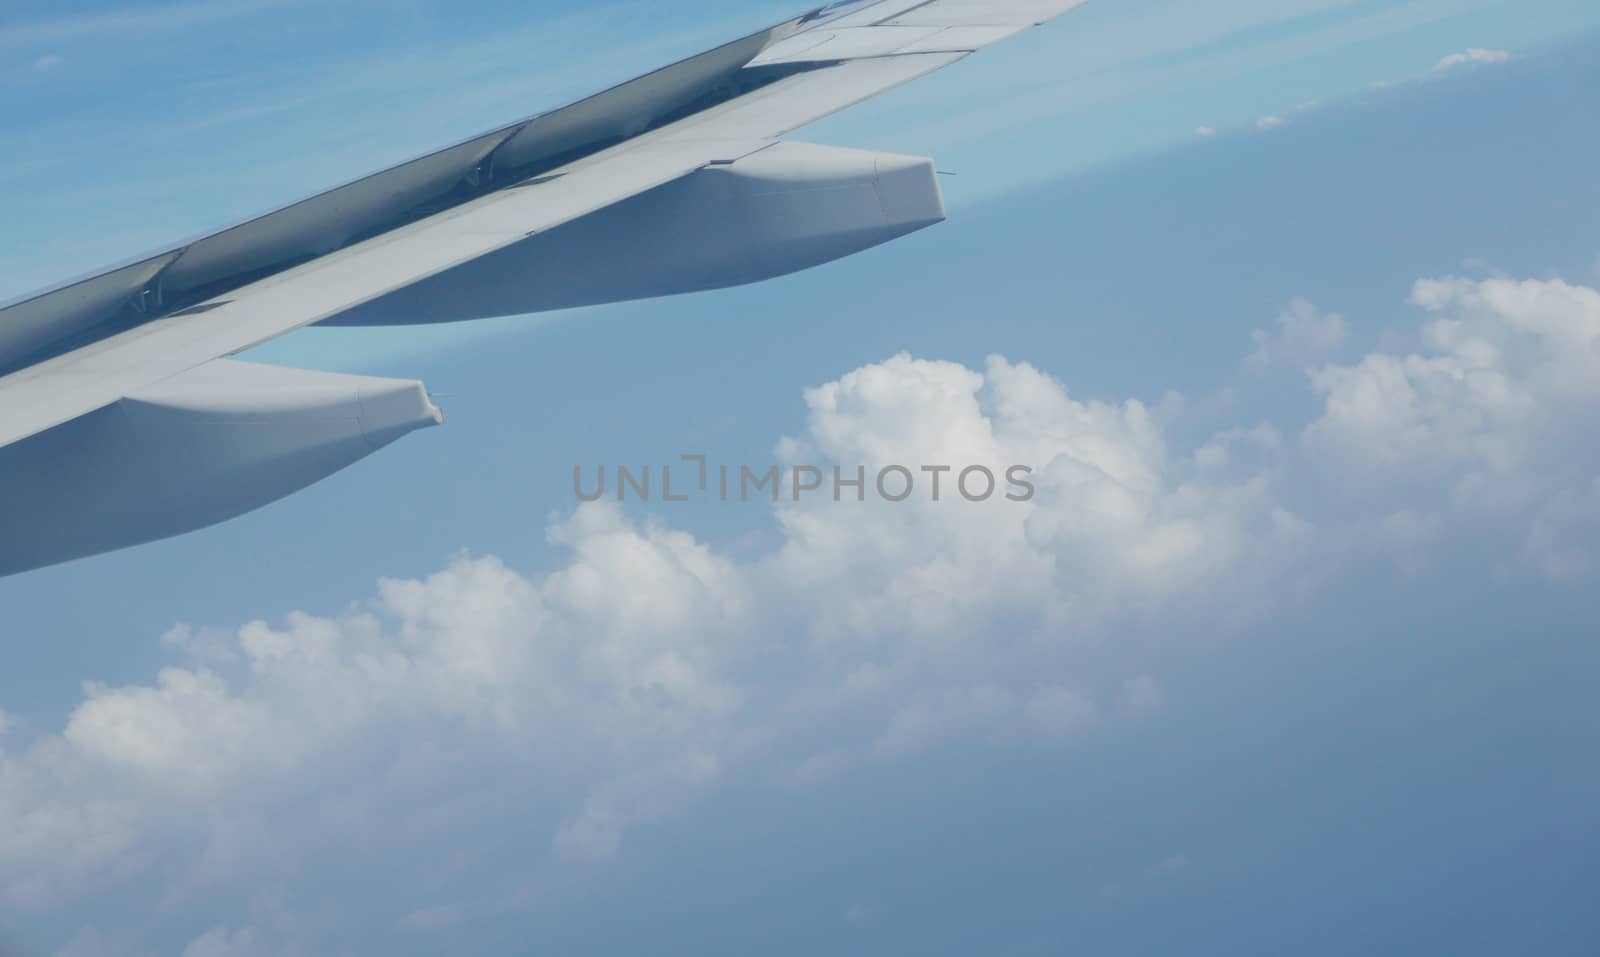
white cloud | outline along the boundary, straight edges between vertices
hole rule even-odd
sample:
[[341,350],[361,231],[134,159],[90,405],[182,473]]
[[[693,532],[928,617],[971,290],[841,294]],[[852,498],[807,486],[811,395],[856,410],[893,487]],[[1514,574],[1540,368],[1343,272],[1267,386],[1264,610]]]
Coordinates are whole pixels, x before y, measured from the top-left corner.
[[58,66],[64,62],[61,56],[52,54],[38,57],[34,62],[34,67],[39,70],[48,70]]
[[1257,329],[1251,334],[1256,348],[1247,361],[1250,366],[1259,370],[1275,365],[1283,365],[1298,369],[1303,369],[1337,351],[1344,343],[1347,333],[1344,317],[1334,313],[1325,313],[1307,300],[1295,299],[1277,316],[1276,329]]
[[[1386,556],[1413,572],[1460,534],[1495,534],[1510,566],[1558,580],[1592,575],[1600,498],[1587,426],[1600,406],[1600,291],[1555,281],[1439,279],[1417,282],[1411,300],[1425,315],[1416,347],[1313,368],[1307,381],[1321,407],[1310,424],[1259,421],[1179,442],[1180,403],[1078,398],[1041,370],[994,356],[981,369],[896,355],[806,392],[806,429],[781,443],[783,454],[825,463],[1032,464],[1033,501],[784,502],[774,507],[781,542],[766,556],[734,561],[684,532],[597,502],[553,523],[549,535],[570,557],[551,573],[529,576],[491,557],[461,556],[425,579],[380,582],[373,598],[331,618],[302,613],[222,631],[179,626],[161,638],[172,663],[147,684],[91,685],[60,731],[0,757],[0,899],[9,907],[62,908],[89,894],[154,880],[168,908],[204,899],[212,928],[189,946],[273,952],[320,862],[395,846],[450,862],[439,894],[395,904],[390,925],[414,930],[466,924],[503,901],[626,852],[630,830],[728,784],[806,787],[873,762],[908,761],[958,740],[973,746],[1046,747],[1172,710],[1151,675],[1082,668],[1081,649],[1127,634],[1202,635],[1290,604],[1324,566]],[[1345,323],[1298,302],[1256,344],[1267,361],[1308,363],[1344,342]],[[517,886],[469,885],[481,865],[460,834],[484,820],[528,854]],[[284,889],[270,909],[259,905],[261,887]],[[1334,491],[1296,509],[1321,482]]]
[[1215,128],[1207,126],[1202,126],[1195,129],[1195,134],[1203,138],[1214,136],[1217,132]]
[[1440,59],[1432,69],[1436,72],[1447,70],[1464,65],[1484,65],[1505,63],[1513,58],[1508,51],[1482,48],[1470,48],[1463,51],[1450,54]]
[[1422,476],[1452,481],[1455,493],[1468,497],[1485,478],[1529,478],[1541,455],[1562,452],[1564,438],[1556,433],[1600,400],[1600,293],[1559,281],[1449,278],[1417,282],[1411,302],[1439,317],[1421,329],[1421,348],[1408,354],[1372,353],[1354,365],[1326,367],[1313,373],[1313,387],[1324,399],[1324,415],[1307,429],[1307,442],[1332,464],[1384,480]]
[[1281,116],[1273,115],[1267,115],[1258,119],[1256,123],[1257,128],[1264,130],[1271,129],[1283,126],[1286,121]]
[[1416,282],[1411,301],[1437,317],[1422,327],[1418,350],[1404,354],[1376,352],[1351,365],[1331,366],[1312,372],[1312,385],[1323,401],[1322,415],[1303,432],[1305,449],[1352,494],[1382,498],[1421,511],[1407,525],[1428,524],[1427,514],[1440,509],[1464,521],[1498,524],[1517,535],[1521,561],[1555,578],[1583,575],[1590,565],[1583,542],[1594,529],[1599,491],[1593,483],[1595,444],[1582,424],[1600,411],[1600,291],[1559,281],[1443,278]]
[[[527,818],[552,862],[594,862],[618,853],[633,823],[662,814],[763,754],[797,782],[866,760],[902,760],[958,735],[1045,741],[1084,733],[1097,723],[1094,689],[1062,686],[1060,671],[1040,666],[1038,684],[1015,674],[1019,654],[1050,660],[1062,642],[1104,627],[1123,607],[1210,606],[1213,582],[1253,577],[1244,570],[1275,545],[1275,508],[1260,481],[1191,480],[1168,449],[1159,414],[1140,402],[1079,401],[1036,368],[992,358],[984,371],[899,356],[808,392],[809,429],[789,445],[841,462],[1036,464],[1037,503],[917,499],[904,503],[787,502],[776,508],[785,543],[766,559],[735,564],[679,530],[626,520],[614,506],[589,504],[550,529],[572,560],[547,576],[527,577],[490,558],[462,557],[426,580],[380,582],[375,599],[334,619],[294,612],[279,625],[253,621],[228,633],[178,626],[161,643],[181,659],[144,686],[91,685],[61,732],[0,760],[0,817],[15,823],[0,841],[0,895],[14,904],[47,906],[145,869],[154,846],[180,865],[166,877],[180,897],[246,878],[287,881],[312,858],[388,825],[367,815],[378,804],[431,800],[437,775],[486,767],[509,793],[536,782],[546,814]],[[747,671],[773,655],[800,655],[784,684],[753,689]],[[1036,650],[997,653],[997,620],[1043,638]],[[844,721],[854,728],[824,755],[798,742]],[[329,809],[315,795],[341,793],[343,806]]]

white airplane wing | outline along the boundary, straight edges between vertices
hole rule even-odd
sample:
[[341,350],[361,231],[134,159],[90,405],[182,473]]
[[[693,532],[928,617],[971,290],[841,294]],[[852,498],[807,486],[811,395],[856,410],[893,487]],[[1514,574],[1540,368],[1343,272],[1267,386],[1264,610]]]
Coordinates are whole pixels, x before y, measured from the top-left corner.
[[[360,420],[363,394],[422,394],[416,384],[258,368],[219,360],[308,324],[448,321],[679,292],[752,281],[836,258],[943,219],[929,161],[779,141],[787,132],[943,66],[1084,2],[1080,0],[853,0],[820,9],[556,110],[528,118],[240,224],[0,307],[0,527],[0,574],[201,527],[289,493],[348,463],[342,459],[302,463],[293,416],[321,410],[376,444]],[[191,493],[216,507],[191,515],[177,502],[170,515],[132,533],[117,530],[122,509],[140,507],[139,484],[176,481],[151,472],[151,445],[197,446],[211,454],[184,481],[223,482],[250,469],[275,475],[246,496],[203,485]],[[282,458],[301,464],[264,467],[227,423],[271,419],[284,423]],[[412,404],[416,427],[439,417],[423,397]],[[356,404],[323,403],[338,379]],[[109,472],[120,481],[96,483],[83,473]],[[260,383],[281,374],[278,389]]]

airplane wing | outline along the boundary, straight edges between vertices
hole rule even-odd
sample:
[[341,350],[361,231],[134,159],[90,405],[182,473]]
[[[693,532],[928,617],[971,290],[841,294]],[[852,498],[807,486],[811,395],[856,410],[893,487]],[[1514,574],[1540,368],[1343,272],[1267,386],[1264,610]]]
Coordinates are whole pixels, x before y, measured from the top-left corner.
[[[134,407],[211,416],[285,414],[242,406],[228,394],[238,363],[210,364],[308,324],[447,321],[747,282],[835,258],[944,218],[928,161],[779,141],[785,133],[941,67],[1076,6],[1084,0],[849,0],[819,9],[548,113],[536,115],[262,216],[0,307],[0,502],[48,492],[21,479],[57,466],[65,448],[85,467],[115,446],[126,459],[102,463],[136,476],[140,451],[115,425]],[[544,269],[581,237],[610,251],[610,263]],[[0,540],[0,572],[39,564],[40,545]],[[142,434],[146,444],[194,426],[181,416]],[[70,494],[112,501],[102,490],[79,483]],[[219,515],[263,504],[255,499],[219,506]],[[43,514],[36,501],[0,507]],[[353,396],[379,386],[351,381]],[[429,405],[417,423],[438,420]],[[53,518],[37,534],[53,536]]]

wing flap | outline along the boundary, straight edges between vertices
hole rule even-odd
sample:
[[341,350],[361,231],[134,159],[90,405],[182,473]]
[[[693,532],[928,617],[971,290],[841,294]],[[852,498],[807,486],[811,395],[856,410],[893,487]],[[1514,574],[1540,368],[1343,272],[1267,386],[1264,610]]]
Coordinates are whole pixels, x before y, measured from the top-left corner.
[[[605,148],[641,133],[697,97],[721,86],[774,38],[797,28],[793,20],[645,75],[559,109],[522,120],[98,274],[0,305],[0,377],[51,344],[66,348],[75,334],[120,318],[123,325],[138,322],[144,306],[177,312],[230,288],[469,201],[490,189],[497,174],[503,186]],[[154,274],[142,269],[149,262],[160,262]],[[137,298],[142,309],[129,312],[128,304]]]
[[135,298],[139,292],[180,254],[175,250],[106,272],[63,288],[53,293],[22,301],[0,312],[0,375],[7,369],[7,357],[19,359],[61,340],[83,333],[114,316]]
[[0,308],[0,447],[94,410],[158,381],[317,321],[715,163],[730,162],[769,145],[774,138],[961,59],[970,52],[1079,5],[1080,0],[883,0],[832,5],[610,89],[571,106],[507,126],[206,237]]
[[919,5],[882,22],[898,25],[973,26],[978,25],[1033,25],[1045,22],[1083,4],[1087,0],[934,0],[934,2]]
[[711,135],[722,137],[777,137],[962,59],[965,52],[880,57],[847,61],[792,76],[697,116],[674,135],[692,137]]
[[204,313],[164,317],[0,379],[0,447],[108,405],[128,394],[221,356],[232,354],[577,217],[682,176],[714,161],[731,161],[770,145],[765,141],[668,140],[660,136],[650,143],[635,143],[589,158],[531,185],[496,193],[469,205],[345,249],[236,290]]
[[803,33],[769,47],[751,62],[751,66],[787,63],[856,59],[891,55],[919,41],[924,41],[941,32],[944,28],[933,26],[869,26]]

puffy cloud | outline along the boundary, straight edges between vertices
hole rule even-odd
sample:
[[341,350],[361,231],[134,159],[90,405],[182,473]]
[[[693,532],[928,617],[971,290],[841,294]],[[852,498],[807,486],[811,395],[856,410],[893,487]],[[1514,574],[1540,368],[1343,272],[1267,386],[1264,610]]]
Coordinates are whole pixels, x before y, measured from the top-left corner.
[[1339,350],[1347,337],[1345,318],[1335,313],[1325,313],[1307,300],[1295,299],[1277,317],[1275,329],[1257,329],[1251,334],[1256,348],[1246,361],[1252,368],[1263,369],[1275,365],[1283,365],[1301,370]]
[[[1084,655],[1110,637],[1214,632],[1283,604],[1354,549],[1377,550],[1411,571],[1462,529],[1502,536],[1508,561],[1556,579],[1587,576],[1600,502],[1593,443],[1584,437],[1600,395],[1600,292],[1556,281],[1441,279],[1417,282],[1411,301],[1425,315],[1415,346],[1311,368],[1307,380],[1321,407],[1312,422],[1249,422],[1181,442],[1182,403],[1078,397],[1037,367],[993,356],[981,369],[897,355],[805,392],[806,428],[777,444],[780,457],[850,469],[905,465],[922,491],[902,502],[821,495],[772,506],[781,539],[767,555],[735,561],[683,531],[594,502],[553,523],[548,535],[569,557],[551,573],[530,576],[488,556],[462,555],[423,580],[382,580],[371,598],[332,618],[302,613],[225,630],[177,626],[160,639],[174,661],[146,685],[91,685],[60,731],[0,754],[0,898],[8,906],[54,907],[154,876],[168,908],[203,899],[213,928],[190,943],[191,952],[274,952],[319,860],[403,848],[447,861],[423,899],[397,899],[391,925],[405,931],[450,926],[624,851],[630,830],[730,781],[804,788],[868,762],[901,762],[957,739],[1009,747],[1049,747],[1170,709],[1156,675],[1083,667]],[[1316,363],[1347,338],[1344,320],[1297,301],[1255,343],[1262,362]],[[956,488],[961,470],[982,465],[1002,481],[1012,465],[1028,466],[1032,498],[967,501]],[[516,873],[483,877],[472,822],[494,821],[494,849],[512,841],[529,852]],[[283,889],[271,909],[259,903],[261,887]]]
[[[1083,633],[1129,606],[1147,610],[1213,599],[1209,585],[1226,576],[1250,582],[1265,562],[1291,546],[1299,523],[1271,497],[1276,475],[1269,470],[1220,468],[1199,473],[1189,455],[1171,450],[1161,410],[1136,399],[1118,403],[1074,399],[1062,385],[1031,365],[990,358],[983,372],[900,356],[808,393],[809,438],[785,443],[791,451],[805,445],[829,461],[948,466],[947,487],[964,466],[984,465],[1000,477],[1015,464],[1029,465],[1036,494],[1027,504],[996,499],[976,506],[921,497],[899,504],[873,502],[843,510],[831,502],[788,503],[778,509],[785,542],[771,563],[785,580],[830,598],[814,623],[814,636],[839,656],[852,644],[892,651],[900,644],[939,648],[948,656],[989,637],[997,618],[1056,633]],[[904,668],[905,656],[887,655],[885,669]]]
[[1195,134],[1203,138],[1215,135],[1217,131],[1215,128],[1207,126],[1202,126],[1195,129]]
[[1513,57],[1508,51],[1482,48],[1469,48],[1465,50],[1450,54],[1440,59],[1432,69],[1436,72],[1442,71],[1465,65],[1484,65],[1506,63]]
[[[627,527],[610,509],[595,508],[552,530],[554,536],[578,535],[573,563],[542,581],[529,580],[490,558],[461,558],[427,580],[380,582],[377,599],[339,619],[293,614],[280,627],[252,621],[232,634],[235,664],[170,666],[151,685],[119,688],[91,685],[61,734],[44,738],[22,753],[0,757],[0,894],[16,905],[46,905],[141,868],[152,846],[179,846],[188,865],[169,877],[182,894],[241,872],[255,876],[288,874],[320,845],[370,839],[364,812],[394,793],[434,800],[438,774],[510,761],[516,769],[567,767],[575,779],[548,783],[552,801],[583,803],[586,779],[616,782],[602,798],[636,817],[654,812],[654,793],[672,795],[707,778],[701,754],[726,733],[736,694],[721,678],[716,626],[731,601],[717,577],[720,563],[680,533]],[[355,787],[338,807],[320,795],[347,782]],[[266,840],[285,819],[295,825]]]
[[1423,475],[1452,482],[1458,495],[1468,496],[1491,475],[1510,482],[1525,477],[1539,457],[1583,447],[1564,432],[1600,400],[1600,292],[1558,281],[1474,280],[1453,278],[1419,281],[1412,292],[1413,303],[1440,317],[1422,327],[1420,349],[1406,354],[1374,352],[1351,366],[1329,366],[1312,372],[1312,385],[1324,402],[1323,415],[1306,429],[1306,440],[1332,466],[1386,480]]
[[1258,119],[1256,123],[1257,128],[1264,130],[1272,129],[1283,126],[1287,121],[1282,117],[1275,115],[1267,115]]
[[[684,533],[595,502],[550,528],[572,558],[551,574],[531,578],[490,557],[461,556],[426,580],[380,581],[374,598],[335,618],[293,612],[282,623],[250,622],[228,633],[179,625],[161,643],[181,659],[145,686],[91,686],[62,731],[0,760],[0,893],[14,903],[43,906],[145,869],[157,845],[182,865],[167,876],[178,899],[242,875],[283,881],[328,848],[376,839],[368,812],[384,801],[437,801],[437,775],[491,767],[509,790],[538,779],[544,814],[528,816],[551,861],[592,862],[616,854],[631,823],[661,814],[763,755],[797,780],[866,758],[892,761],[965,733],[1044,741],[1081,734],[1098,723],[1093,690],[1018,676],[1016,665],[1105,625],[1122,607],[1209,600],[1207,585],[1247,564],[1275,509],[1259,477],[1236,481],[1217,468],[1202,478],[1167,446],[1160,412],[1140,402],[1079,401],[1039,369],[993,357],[983,371],[899,355],[806,393],[808,429],[783,447],[834,463],[907,464],[920,484],[942,479],[944,492],[899,502],[813,499],[775,507],[784,543],[762,559],[735,564]],[[967,502],[959,492],[961,470],[986,466],[1000,483],[1013,464],[1032,467],[1035,500]],[[829,739],[853,743],[819,754],[806,742],[844,721],[856,730]],[[782,682],[758,681],[776,660],[790,663]]]
[[1548,575],[1568,579],[1589,567],[1582,541],[1596,519],[1596,442],[1582,425],[1600,409],[1600,291],[1559,281],[1447,278],[1418,281],[1411,302],[1436,317],[1421,328],[1419,348],[1407,353],[1374,352],[1353,365],[1331,365],[1312,372],[1312,385],[1323,401],[1322,415],[1307,427],[1302,438],[1309,455],[1361,498],[1379,498],[1398,509],[1385,520],[1386,529],[1416,540],[1431,523],[1430,513],[1441,511],[1518,530],[1520,559]]

